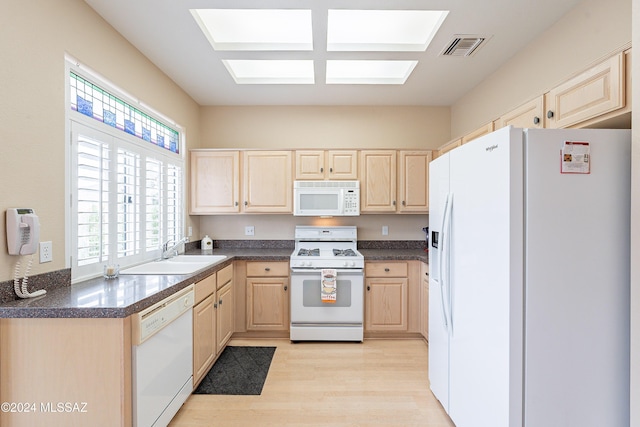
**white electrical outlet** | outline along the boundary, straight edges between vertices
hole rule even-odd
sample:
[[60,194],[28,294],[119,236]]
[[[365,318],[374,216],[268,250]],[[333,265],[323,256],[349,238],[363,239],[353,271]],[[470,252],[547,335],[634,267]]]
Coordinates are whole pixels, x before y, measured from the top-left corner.
[[192,237],[193,232],[192,227],[193,226],[189,226],[188,229],[188,237]]
[[245,235],[249,236],[253,236],[255,232],[255,230],[254,226],[245,226]]
[[51,262],[53,258],[52,255],[52,244],[51,240],[46,242],[40,242],[39,246],[39,250],[40,262],[41,263]]
[[388,226],[382,226],[382,235],[388,235]]

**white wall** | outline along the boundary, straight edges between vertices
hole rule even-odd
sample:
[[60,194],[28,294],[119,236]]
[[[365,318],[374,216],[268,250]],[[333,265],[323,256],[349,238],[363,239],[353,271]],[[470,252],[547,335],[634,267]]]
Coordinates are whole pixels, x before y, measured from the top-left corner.
[[[66,81],[64,55],[68,53],[136,97],[175,120],[186,129],[188,142],[199,140],[199,106],[99,16],[82,0],[2,0],[0,15],[0,50],[3,62],[0,68],[0,139],[3,145],[0,160],[0,208],[3,228],[5,209],[12,207],[32,207],[39,216],[41,224],[41,241],[53,241],[53,262],[44,264],[33,263],[32,275],[65,268],[65,119],[64,90]],[[5,232],[0,232],[0,281],[11,279],[16,258],[7,254]]]

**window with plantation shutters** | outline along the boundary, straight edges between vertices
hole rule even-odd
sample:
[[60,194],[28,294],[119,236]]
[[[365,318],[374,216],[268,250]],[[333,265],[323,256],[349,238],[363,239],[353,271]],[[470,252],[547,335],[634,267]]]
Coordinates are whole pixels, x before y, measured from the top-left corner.
[[121,268],[159,257],[161,244],[168,240],[178,240],[184,236],[184,191],[182,158],[174,153],[165,152],[131,141],[112,132],[105,132],[81,122],[71,121],[71,171],[70,182],[71,264],[73,281],[100,275],[105,263],[119,264]]
[[110,155],[109,144],[85,135],[78,135],[76,142],[75,168],[76,176],[74,181],[76,185],[73,191],[75,198],[75,243],[76,265],[80,267],[97,263],[106,262],[109,251],[109,220],[109,183]]
[[117,182],[116,197],[116,248],[117,258],[123,258],[133,256],[140,253],[140,199],[141,195],[140,180],[140,154],[119,148],[117,156],[117,167],[114,178]]
[[146,209],[146,229],[145,250],[150,251],[158,248],[162,243],[160,240],[160,234],[158,224],[159,220],[162,216],[162,205],[161,201],[162,191],[162,163],[154,159],[148,159],[146,163],[146,195],[145,199]]
[[174,238],[172,240],[179,240],[182,236],[182,232],[185,220],[184,216],[185,208],[183,201],[183,178],[184,174],[182,166],[174,164],[167,164],[165,176],[166,188],[165,197],[166,205],[167,235]]

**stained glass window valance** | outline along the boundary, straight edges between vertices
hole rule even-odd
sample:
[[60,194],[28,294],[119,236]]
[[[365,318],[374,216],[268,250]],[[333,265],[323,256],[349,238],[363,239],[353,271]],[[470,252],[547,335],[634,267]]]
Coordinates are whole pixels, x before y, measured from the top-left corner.
[[70,72],[70,99],[71,109],[155,145],[175,153],[179,153],[180,146],[179,141],[179,132],[152,117],[123,100],[81,77],[73,72]]

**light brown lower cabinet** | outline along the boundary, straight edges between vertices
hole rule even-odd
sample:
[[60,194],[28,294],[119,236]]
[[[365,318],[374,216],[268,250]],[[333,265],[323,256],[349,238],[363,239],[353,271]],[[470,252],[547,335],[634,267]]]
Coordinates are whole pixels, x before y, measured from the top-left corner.
[[429,340],[429,318],[428,314],[429,310],[429,269],[427,263],[422,263],[421,268],[421,273],[422,278],[421,285],[421,308],[420,312],[421,316],[421,333],[425,339]]
[[382,262],[365,262],[365,332],[396,332],[401,331],[405,333],[408,329],[408,262]]
[[193,384],[195,388],[210,369],[218,356],[222,351],[233,333],[234,325],[233,290],[233,265],[231,264],[195,284],[195,303],[193,311]]
[[216,320],[216,313],[214,305],[216,302],[216,294],[211,294],[193,308],[193,379],[194,389],[213,364],[216,354],[216,342],[215,338]]
[[218,290],[217,293],[216,331],[217,343],[216,347],[219,354],[222,351],[231,337],[234,328],[233,291],[232,283],[229,282]]
[[289,262],[246,262],[246,304],[247,308],[246,327],[247,331],[289,331]]

